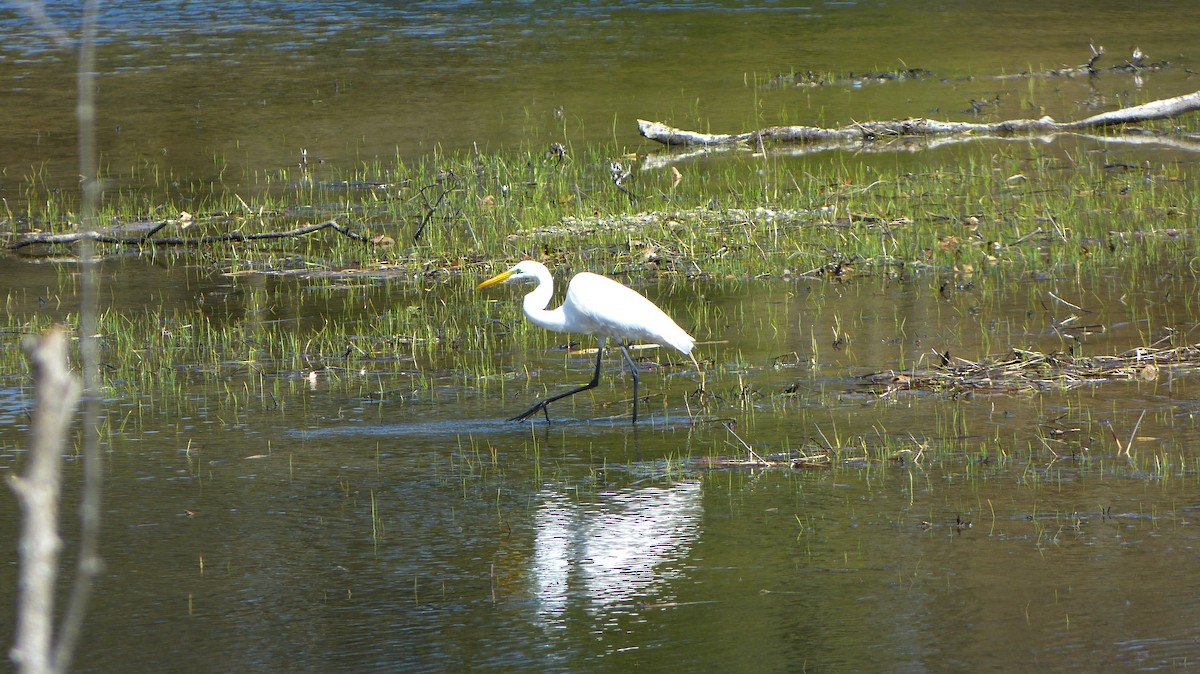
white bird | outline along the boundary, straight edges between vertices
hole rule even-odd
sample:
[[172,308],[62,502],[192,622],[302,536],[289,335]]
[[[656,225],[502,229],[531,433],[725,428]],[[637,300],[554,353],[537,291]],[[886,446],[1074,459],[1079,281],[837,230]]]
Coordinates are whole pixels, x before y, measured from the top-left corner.
[[549,423],[547,407],[550,403],[595,387],[599,384],[602,355],[608,338],[617,341],[631,369],[633,380],[633,424],[637,422],[638,367],[629,354],[626,344],[630,339],[672,346],[696,362],[691,353],[695,340],[652,302],[636,291],[606,277],[583,271],[570,280],[563,305],[556,309],[546,309],[553,296],[553,279],[548,269],[539,262],[527,260],[477,285],[479,289],[506,282],[536,280],[537,286],[523,298],[523,310],[528,320],[545,330],[593,335],[598,338],[598,351],[594,375],[590,382],[580,387],[540,401],[509,421],[524,421],[541,409]]

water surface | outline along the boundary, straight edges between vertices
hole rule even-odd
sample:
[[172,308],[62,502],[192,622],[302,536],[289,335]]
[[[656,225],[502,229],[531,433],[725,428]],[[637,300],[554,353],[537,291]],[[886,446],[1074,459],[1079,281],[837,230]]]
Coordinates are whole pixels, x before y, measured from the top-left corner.
[[[776,123],[839,125],[859,120],[928,116],[945,119],[973,119],[971,102],[1000,99],[989,115],[1076,118],[1096,112],[1083,102],[1107,107],[1141,101],[1144,87],[1170,97],[1194,90],[1186,75],[1199,9],[1186,5],[1159,12],[1116,2],[1092,3],[1086,13],[1023,2],[998,8],[968,3],[820,3],[793,7],[780,3],[526,2],[522,3],[272,2],[163,3],[109,2],[101,16],[98,95],[99,148],[113,188],[148,184],[180,191],[181,197],[214,180],[245,190],[262,174],[308,159],[346,168],[379,158],[418,157],[433,150],[501,147],[610,140],[633,149],[643,145],[634,122],[640,117],[700,130],[737,131]],[[0,11],[0,86],[7,137],[0,150],[0,194],[13,206],[23,202],[30,182],[69,189],[76,183],[73,60],[23,13],[8,5]],[[1137,45],[1152,58],[1175,61],[1178,67],[1143,77],[997,81],[994,76],[1084,63],[1094,42],[1110,53],[1099,65],[1120,65]],[[934,76],[902,87],[849,78],[822,89],[754,86],[773,75],[812,71],[852,74],[922,68]],[[49,2],[49,15],[67,27],[74,25],[76,3]]]
[[[1151,343],[1195,342],[1197,279],[1182,255],[1137,273],[1093,269],[1014,278],[1001,268],[964,275],[938,270],[891,278],[681,281],[638,285],[702,340],[697,353],[711,361],[709,406],[691,397],[699,382],[686,367],[647,371],[647,423],[627,424],[629,384],[613,357],[598,390],[553,405],[554,425],[503,423],[539,396],[588,379],[592,359],[549,338],[535,350],[498,337],[488,354],[398,348],[394,363],[299,369],[290,361],[245,363],[251,343],[213,371],[180,367],[177,388],[110,394],[105,401],[105,562],[78,663],[79,671],[588,671],[669,670],[840,671],[1187,670],[1200,655],[1196,594],[1197,376],[1185,370],[1041,393],[982,391],[972,395],[877,390],[861,375],[926,366],[944,354],[975,361],[1016,348],[1081,356],[1111,354]],[[419,158],[434,149],[609,140],[645,153],[632,122],[637,116],[721,131],[768,123],[825,123],[922,115],[969,119],[970,100],[1001,96],[997,115],[1076,117],[1121,102],[1188,93],[1195,8],[1106,2],[1079,9],[1028,3],[824,3],[792,8],[778,3],[115,3],[106,4],[100,30],[100,143],[113,190],[159,185],[186,200],[197,182],[237,191],[257,174],[297,163],[301,150],[344,170],[379,157]],[[129,256],[104,261],[105,306],[132,317],[185,309],[252,337],[275,325],[308,337],[330,321],[363,322],[428,303],[454,304],[478,279],[374,279],[346,288],[294,277],[232,277],[198,259]],[[17,212],[31,183],[69,190],[75,185],[72,60],[10,6],[0,10],[0,87],[7,140],[0,145],[0,197]],[[0,259],[0,292],[10,316],[67,319],[77,305],[76,267],[68,260]],[[1132,45],[1182,66],[1150,77],[1001,83],[988,75],[1084,62],[1090,40],[1119,55]],[[858,72],[902,66],[936,70],[934,80],[880,84],[851,81],[820,89],[753,87],[754,76],[803,70]],[[16,473],[24,454],[30,391],[25,372],[0,377],[0,473]],[[707,457],[743,459],[744,443],[778,459],[836,449],[845,460],[820,468],[708,468]],[[516,290],[462,307],[444,334],[519,321]],[[0,495],[3,559],[15,560],[16,506]],[[0,604],[11,606],[16,566],[0,566]],[[50,15],[70,27],[74,3],[50,3]],[[496,376],[472,377],[470,359],[488,359]],[[1072,157],[1079,148],[1066,143],[1028,150]],[[1080,311],[1094,330],[1066,330],[1064,321]],[[68,494],[75,496],[79,465],[68,461]]]

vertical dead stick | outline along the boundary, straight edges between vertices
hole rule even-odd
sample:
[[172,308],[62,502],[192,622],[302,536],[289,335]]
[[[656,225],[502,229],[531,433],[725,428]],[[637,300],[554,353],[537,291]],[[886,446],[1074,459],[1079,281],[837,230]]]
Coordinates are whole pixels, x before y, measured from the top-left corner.
[[[82,632],[86,608],[102,564],[99,553],[102,476],[98,426],[101,410],[100,356],[98,332],[100,281],[93,240],[86,238],[80,242],[81,282],[79,325],[79,350],[85,399],[82,411],[82,484],[79,507],[79,543],[74,577],[63,610],[53,654],[53,666],[58,673],[68,671]],[[83,0],[78,41],[77,92],[76,110],[82,199],[80,212],[82,229],[92,235],[96,232],[102,184],[99,178],[99,159],[96,128],[96,91],[98,87],[96,58],[98,21],[100,0]]]
[[61,486],[61,463],[71,421],[80,393],[80,382],[67,369],[67,334],[60,328],[55,328],[39,338],[29,337],[22,344],[32,364],[36,402],[31,424],[31,443],[25,475],[9,479],[22,511],[16,633],[10,656],[19,673],[40,673],[59,671],[52,656],[54,608],[59,553],[62,543],[57,529]]

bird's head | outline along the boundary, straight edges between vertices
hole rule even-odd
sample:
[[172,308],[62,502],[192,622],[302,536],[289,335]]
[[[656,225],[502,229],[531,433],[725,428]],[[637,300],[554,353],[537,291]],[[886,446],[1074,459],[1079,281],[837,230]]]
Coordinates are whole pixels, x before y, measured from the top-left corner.
[[526,260],[482,282],[477,286],[477,290],[505,282],[538,279],[544,275],[549,276],[548,270],[538,262]]

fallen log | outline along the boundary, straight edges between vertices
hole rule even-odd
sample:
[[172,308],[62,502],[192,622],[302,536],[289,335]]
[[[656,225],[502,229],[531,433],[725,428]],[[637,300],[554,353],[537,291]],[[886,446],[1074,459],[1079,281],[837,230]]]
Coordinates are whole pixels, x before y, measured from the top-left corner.
[[1077,121],[1058,122],[1046,115],[1038,119],[1019,119],[988,123],[954,122],[920,118],[886,121],[860,122],[837,128],[827,128],[807,126],[777,126],[736,134],[710,134],[674,128],[660,122],[637,119],[639,131],[645,138],[670,146],[724,147],[741,144],[758,145],[768,143],[832,144],[843,145],[853,143],[862,144],[887,139],[982,135],[1008,137],[1023,135],[1043,135],[1074,132],[1175,117],[1200,109],[1200,91],[1189,94],[1098,114]]
[[122,226],[98,231],[80,231],[60,234],[46,233],[36,233],[26,234],[6,245],[10,251],[37,244],[70,244],[85,240],[101,243],[124,245],[175,246],[186,246],[203,245],[222,242],[241,242],[298,237],[329,229],[355,240],[380,245],[378,238],[364,236],[335,221],[331,220],[317,224],[310,224],[289,230],[255,233],[231,232],[215,235],[196,237],[168,237],[154,238],[170,221],[155,223],[132,236],[125,235],[130,229]]

